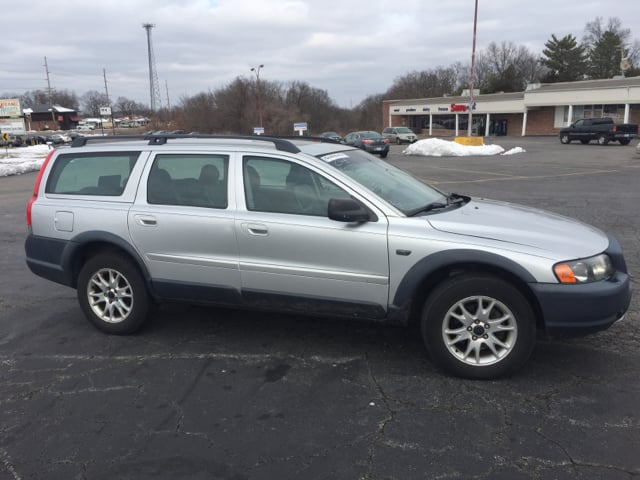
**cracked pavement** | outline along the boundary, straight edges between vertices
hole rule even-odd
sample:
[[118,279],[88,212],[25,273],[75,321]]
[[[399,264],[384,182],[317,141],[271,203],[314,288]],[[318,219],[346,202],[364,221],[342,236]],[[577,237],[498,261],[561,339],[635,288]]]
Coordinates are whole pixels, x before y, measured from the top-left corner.
[[477,382],[447,377],[436,371],[426,357],[417,331],[350,321],[177,305],[162,305],[142,333],[125,337],[104,336],[83,318],[73,290],[42,280],[29,272],[24,263],[24,211],[36,174],[0,178],[0,248],[0,480],[45,479],[347,479],[640,479],[640,302],[637,295],[640,266],[640,162],[633,146],[561,145],[556,138],[508,138],[491,140],[505,147],[522,146],[528,153],[503,157],[431,158],[401,156],[402,147],[393,146],[388,159],[447,190],[537,206],[578,218],[615,234],[623,246],[633,279],[634,297],[626,318],[606,331],[583,338],[540,340],[529,363],[514,377],[499,381]]

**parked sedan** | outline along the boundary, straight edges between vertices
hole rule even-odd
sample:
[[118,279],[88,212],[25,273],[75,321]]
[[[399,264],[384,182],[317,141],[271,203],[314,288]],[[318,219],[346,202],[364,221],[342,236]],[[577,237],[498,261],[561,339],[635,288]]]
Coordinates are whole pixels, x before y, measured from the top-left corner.
[[343,143],[362,149],[370,153],[379,154],[383,159],[388,155],[389,149],[389,140],[383,137],[380,133],[373,131],[358,131],[356,132],[352,132],[346,135],[343,140]]
[[343,140],[343,138],[336,132],[332,131],[329,131],[321,133],[320,137],[326,138],[330,138],[331,139],[339,142]]

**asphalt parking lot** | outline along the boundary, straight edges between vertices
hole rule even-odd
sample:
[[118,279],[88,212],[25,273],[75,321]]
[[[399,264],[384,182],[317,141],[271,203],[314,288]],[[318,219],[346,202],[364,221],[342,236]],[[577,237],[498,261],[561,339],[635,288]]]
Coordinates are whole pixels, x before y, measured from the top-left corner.
[[94,329],[82,316],[73,291],[31,275],[24,264],[25,207],[37,174],[0,178],[0,449],[0,480],[11,479],[407,479],[632,479],[640,476],[640,307],[638,274],[640,267],[640,159],[633,146],[561,145],[556,138],[488,138],[508,150],[521,145],[527,153],[486,157],[403,157],[404,147],[393,145],[388,160],[447,191],[527,204],[580,219],[614,234],[623,245],[635,292],[627,317],[606,331],[578,339],[540,340],[529,363],[515,377],[499,381],[475,382],[443,376],[429,363],[416,332],[408,329],[330,319],[182,306],[162,306],[142,333],[126,337],[107,336]]

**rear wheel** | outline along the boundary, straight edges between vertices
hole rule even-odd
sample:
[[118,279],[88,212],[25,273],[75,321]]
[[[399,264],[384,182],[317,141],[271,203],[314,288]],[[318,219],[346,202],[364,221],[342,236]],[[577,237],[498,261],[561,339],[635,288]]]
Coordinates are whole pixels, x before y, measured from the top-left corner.
[[150,305],[150,301],[143,278],[137,267],[124,257],[114,253],[101,253],[88,260],[79,272],[77,290],[78,301],[87,318],[99,329],[105,332],[113,334],[126,334],[133,333],[141,327],[147,316]]
[[396,139],[396,144],[399,145],[402,143],[400,138],[398,136]]
[[437,366],[446,372],[461,377],[475,379],[491,379],[511,374],[522,367],[532,352],[535,342],[535,319],[530,305],[523,295],[515,287],[498,277],[479,274],[469,274],[449,278],[435,289],[425,302],[421,322],[423,340],[431,358]]
[[599,135],[598,139],[597,140],[599,145],[607,145],[609,142],[608,138],[604,135]]
[[386,158],[388,154],[388,152],[382,152],[384,153],[380,153],[381,158]]
[[560,136],[560,140],[562,144],[569,144],[571,140],[568,134],[563,134]]

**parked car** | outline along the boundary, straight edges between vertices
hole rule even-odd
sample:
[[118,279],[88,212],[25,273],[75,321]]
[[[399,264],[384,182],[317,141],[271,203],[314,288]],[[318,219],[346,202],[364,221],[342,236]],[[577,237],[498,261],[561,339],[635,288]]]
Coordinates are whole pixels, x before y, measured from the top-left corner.
[[23,145],[24,141],[24,139],[22,135],[9,134],[8,136],[8,140],[5,142],[2,137],[2,135],[0,135],[0,146],[5,147],[9,146],[12,147],[19,147]]
[[328,131],[320,134],[320,137],[327,138],[334,140],[339,142],[342,141],[342,137],[336,132],[332,131]]
[[368,152],[377,154],[384,158],[388,155],[389,149],[389,140],[383,137],[380,133],[373,131],[358,131],[356,132],[352,132],[346,135],[343,140],[343,143],[362,149]]
[[48,141],[48,137],[42,135],[28,134],[24,139],[24,144],[27,145],[31,145],[46,144]]
[[432,360],[442,370],[466,378],[485,379],[512,374],[528,360],[538,332],[550,335],[582,334],[605,329],[623,317],[631,298],[630,280],[620,245],[614,237],[581,222],[532,208],[437,190],[388,163],[360,149],[331,141],[254,136],[238,137],[166,137],[121,138],[88,137],[77,139],[70,147],[53,149],[44,161],[27,206],[26,262],[32,273],[75,289],[82,312],[98,329],[113,334],[128,334],[141,328],[155,302],[178,301],[368,319],[417,326]]
[[628,145],[632,139],[638,135],[638,124],[616,124],[612,118],[607,117],[601,118],[590,118],[580,119],[566,128],[561,129],[559,135],[561,143],[568,144],[573,140],[578,140],[583,144],[587,144],[592,140],[597,140],[598,144],[602,145],[606,145],[611,141],[617,141],[622,145]]
[[382,132],[382,136],[397,144],[406,143],[412,143],[417,140],[417,136],[410,128],[406,127],[386,127]]
[[68,135],[64,134],[53,134],[48,137],[48,141],[54,144],[54,145],[58,145],[68,143],[70,143],[72,140]]

